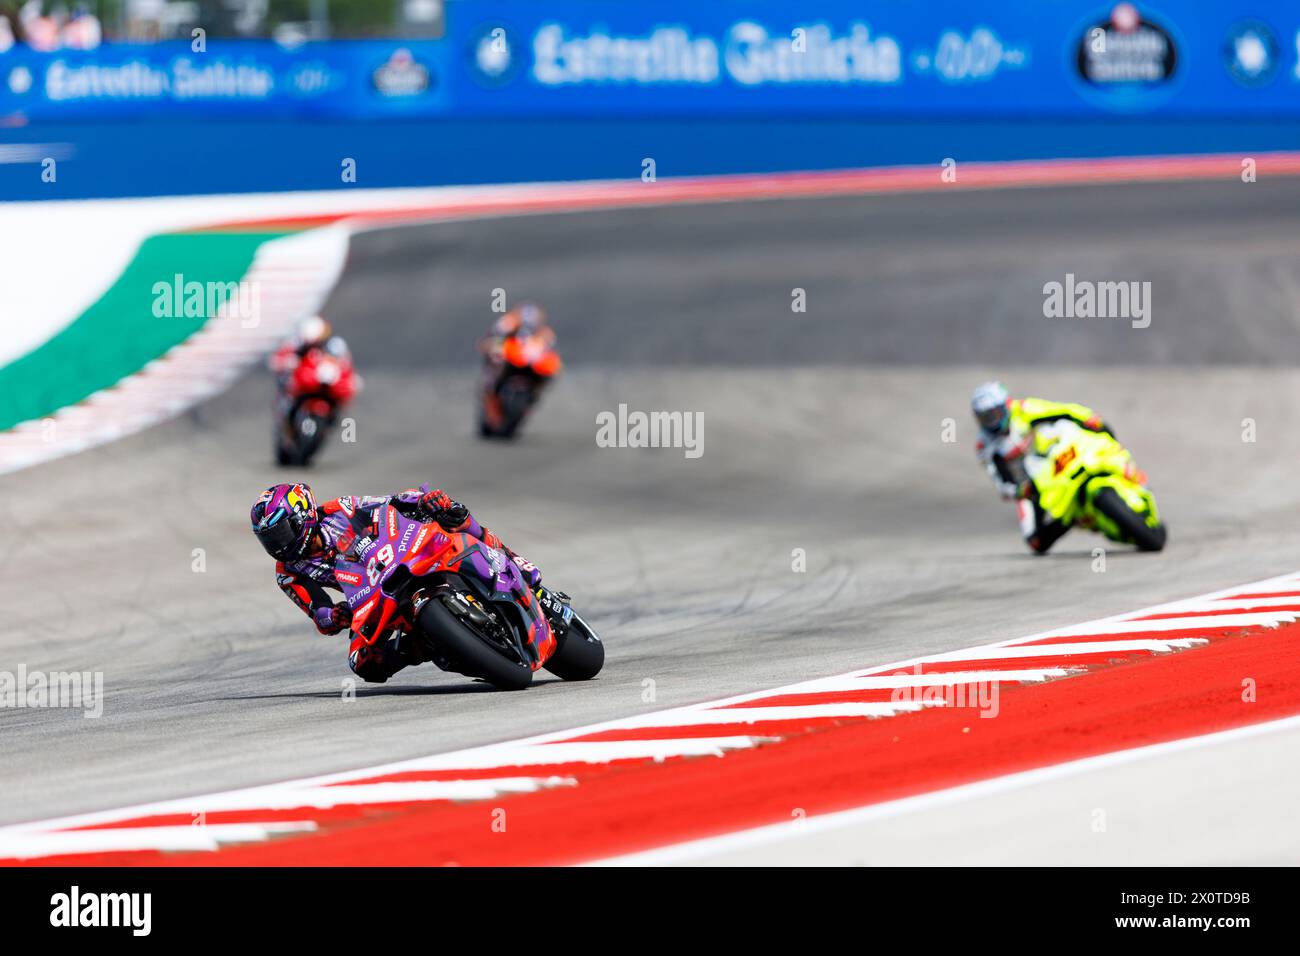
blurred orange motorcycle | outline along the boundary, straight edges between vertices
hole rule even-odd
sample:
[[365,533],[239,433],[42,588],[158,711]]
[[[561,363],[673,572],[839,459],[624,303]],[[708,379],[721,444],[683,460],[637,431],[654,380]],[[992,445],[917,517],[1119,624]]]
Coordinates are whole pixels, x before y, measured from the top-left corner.
[[561,373],[562,362],[555,345],[555,333],[546,323],[545,315],[539,307],[528,303],[506,313],[495,323],[491,333],[479,344],[484,357],[484,374],[479,416],[479,432],[482,437],[511,438],[534,407],[548,383]]

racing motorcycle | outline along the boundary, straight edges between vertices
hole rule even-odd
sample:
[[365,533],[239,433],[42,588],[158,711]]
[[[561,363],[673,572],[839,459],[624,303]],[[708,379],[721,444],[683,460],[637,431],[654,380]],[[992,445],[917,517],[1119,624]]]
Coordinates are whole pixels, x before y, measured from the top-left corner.
[[1159,516],[1155,498],[1147,486],[1147,475],[1138,469],[1129,452],[1110,434],[1088,431],[1072,421],[1064,420],[1036,427],[1032,446],[1024,460],[1026,472],[1038,492],[1038,503],[1048,514],[1069,526],[1077,525],[1095,530],[1114,542],[1132,544],[1142,551],[1161,551],[1168,533]]
[[488,365],[479,413],[479,430],[482,437],[512,438],[539,398],[544,386],[560,372],[562,365],[558,352],[546,336],[507,337],[494,361]]
[[530,590],[516,561],[472,535],[447,531],[436,523],[424,523],[401,514],[390,502],[375,511],[375,525],[362,528],[336,561],[335,575],[352,610],[352,632],[371,646],[396,634],[415,641],[423,660],[431,661],[441,669],[484,680],[503,690],[526,689],[541,667],[567,681],[588,680],[599,674],[604,662],[604,647],[598,635],[571,606],[567,595],[542,586]]
[[359,387],[359,380],[349,358],[332,355],[321,349],[313,349],[303,355],[293,371],[280,377],[275,434],[276,460],[280,466],[306,466],[318,451],[329,428],[333,425],[339,409],[354,397]]

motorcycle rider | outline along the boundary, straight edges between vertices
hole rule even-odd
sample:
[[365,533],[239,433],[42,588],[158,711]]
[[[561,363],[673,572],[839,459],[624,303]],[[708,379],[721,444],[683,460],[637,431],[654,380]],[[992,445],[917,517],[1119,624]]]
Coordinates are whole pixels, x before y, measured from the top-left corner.
[[286,439],[291,439],[294,417],[298,404],[311,396],[294,395],[291,386],[295,371],[314,351],[334,360],[332,366],[338,376],[332,381],[322,380],[320,385],[327,390],[332,400],[331,406],[335,415],[359,392],[362,384],[360,376],[356,374],[350,350],[342,337],[334,335],[330,323],[319,315],[311,315],[300,320],[291,336],[278,347],[269,360],[269,367],[276,377],[279,397],[278,414]]
[[342,337],[334,335],[330,323],[321,316],[313,315],[304,318],[298,322],[292,335],[281,344],[269,360],[269,368],[280,378],[289,377],[307,355],[314,350],[320,350],[334,358],[351,371],[352,362],[350,350]]
[[[350,627],[352,612],[345,600],[335,604],[325,588],[341,589],[335,576],[335,559],[346,552],[359,533],[375,523],[375,509],[390,503],[402,514],[419,521],[435,521],[448,531],[467,533],[504,552],[515,562],[531,590],[539,586],[542,574],[475,519],[465,506],[453,500],[442,490],[423,492],[413,489],[387,496],[343,496],[318,505],[309,485],[302,483],[272,485],[257,499],[250,512],[253,533],[276,562],[276,579],[280,589],[312,619],[321,635],[333,635]],[[349,664],[354,673],[367,682],[382,683],[405,666],[422,663],[421,651],[403,635],[397,635],[369,647],[359,635],[350,643]]]
[[495,422],[500,419],[501,409],[497,392],[501,382],[502,375],[507,371],[504,356],[507,342],[512,339],[535,339],[547,349],[554,349],[556,341],[555,331],[549,326],[544,310],[536,304],[530,302],[519,305],[503,314],[494,322],[489,331],[479,342],[479,351],[484,355],[483,378],[484,399],[489,419]]
[[544,310],[536,304],[530,302],[521,304],[505,313],[494,322],[488,333],[480,342],[480,349],[490,360],[495,358],[498,362],[506,340],[513,337],[529,338],[540,336],[548,346],[554,346],[556,338],[554,331],[549,325]]
[[1069,525],[1054,519],[1039,506],[1037,489],[1027,475],[1023,458],[1033,448],[1033,433],[1037,426],[1067,419],[1090,431],[1114,436],[1113,431],[1094,410],[1079,404],[1054,402],[1032,397],[1012,399],[1001,382],[989,381],[979,385],[972,394],[971,409],[980,430],[976,444],[976,454],[1004,500],[1016,502],[1021,530],[1027,545],[1036,553],[1045,553],[1069,529]]

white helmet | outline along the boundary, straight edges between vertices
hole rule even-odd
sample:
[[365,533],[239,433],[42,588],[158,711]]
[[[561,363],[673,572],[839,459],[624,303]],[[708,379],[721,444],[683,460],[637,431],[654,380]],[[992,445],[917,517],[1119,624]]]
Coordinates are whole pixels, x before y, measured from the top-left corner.
[[1005,387],[999,381],[987,381],[976,387],[971,400],[971,409],[980,427],[988,431],[1001,434],[1006,430],[1009,420],[1009,395]]
[[313,315],[301,319],[296,326],[295,335],[296,339],[300,345],[323,345],[331,338],[332,330],[329,322],[319,315]]

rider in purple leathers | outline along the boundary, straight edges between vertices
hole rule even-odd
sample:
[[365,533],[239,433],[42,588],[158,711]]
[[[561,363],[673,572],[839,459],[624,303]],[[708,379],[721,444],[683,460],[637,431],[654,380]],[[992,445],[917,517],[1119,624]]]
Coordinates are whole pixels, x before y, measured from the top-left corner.
[[[334,603],[325,588],[341,590],[334,573],[335,557],[346,552],[354,540],[375,523],[375,509],[389,503],[406,516],[420,521],[435,521],[448,531],[467,533],[484,541],[490,547],[501,549],[514,560],[532,590],[540,584],[542,574],[475,519],[464,505],[457,503],[441,490],[422,492],[414,489],[388,496],[343,496],[318,506],[310,487],[304,483],[274,485],[263,492],[251,509],[252,530],[267,552],[276,559],[277,582],[284,593],[312,618],[321,634],[332,635],[349,628],[352,613],[346,602]],[[368,682],[382,683],[405,666],[422,662],[418,650],[400,635],[369,647],[357,636],[350,646],[349,663],[354,672]]]

